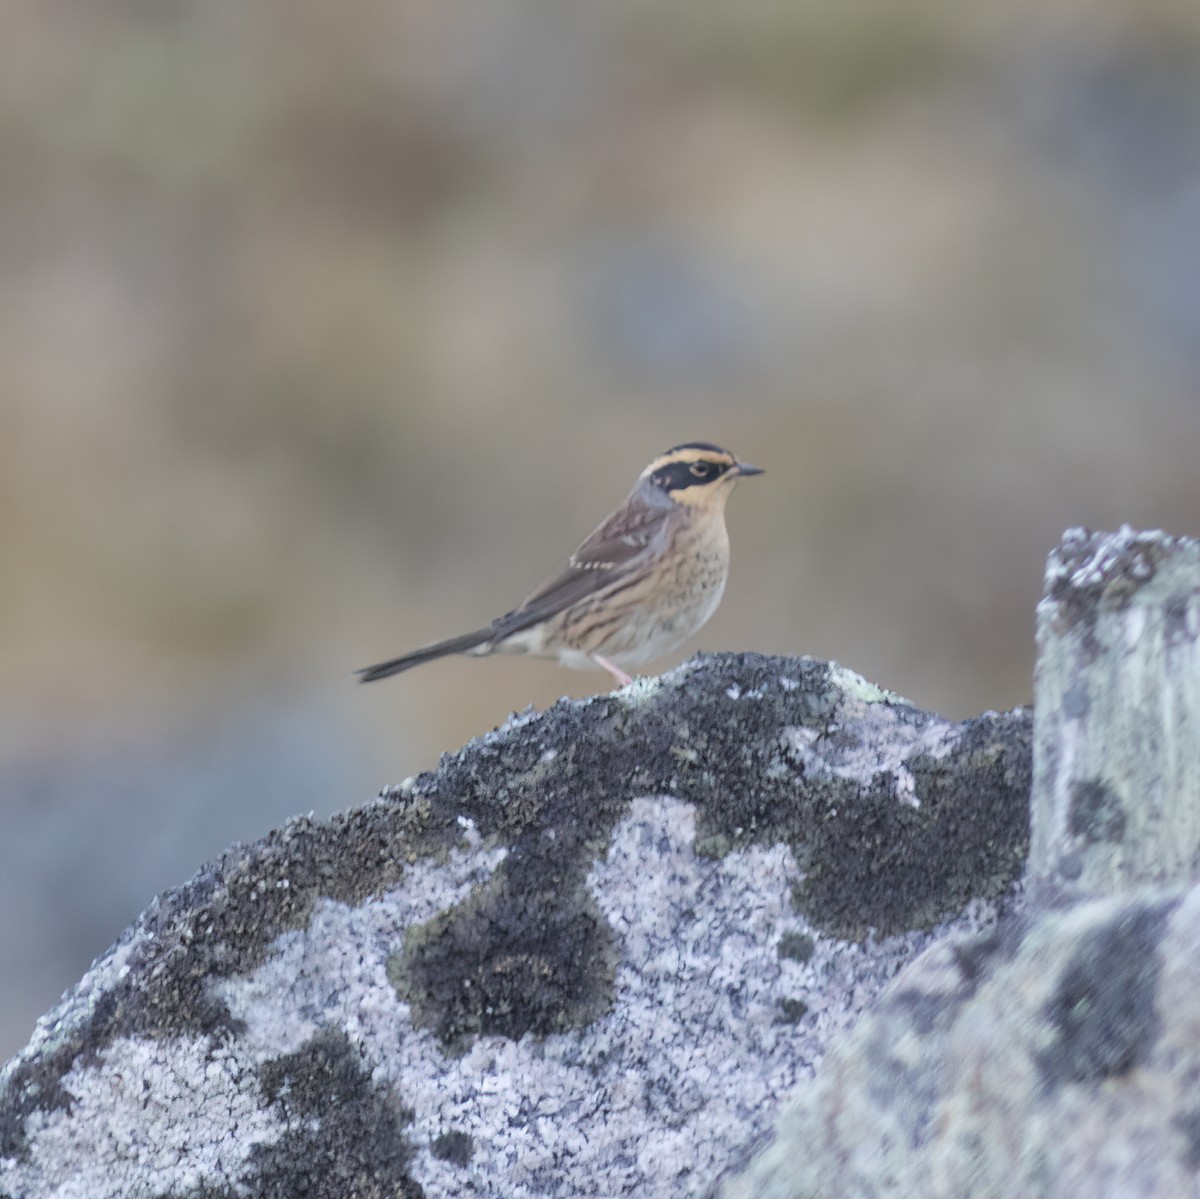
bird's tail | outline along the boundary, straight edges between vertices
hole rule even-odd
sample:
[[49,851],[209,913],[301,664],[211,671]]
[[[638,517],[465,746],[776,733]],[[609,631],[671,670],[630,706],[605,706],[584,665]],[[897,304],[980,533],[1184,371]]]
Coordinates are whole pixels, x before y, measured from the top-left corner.
[[361,682],[371,682],[399,673],[426,662],[448,655],[466,652],[488,641],[492,634],[491,627],[445,640],[391,660],[357,670]]

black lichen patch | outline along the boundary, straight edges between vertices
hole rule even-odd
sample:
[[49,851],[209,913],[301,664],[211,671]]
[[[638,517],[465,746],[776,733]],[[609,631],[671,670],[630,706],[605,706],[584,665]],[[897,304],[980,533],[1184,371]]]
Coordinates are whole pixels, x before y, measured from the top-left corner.
[[246,1182],[250,1193],[258,1199],[345,1199],[346,1195],[369,1199],[418,1199],[424,1191],[408,1172],[414,1149],[405,1131],[413,1116],[389,1091],[371,1081],[370,1070],[344,1034],[329,1032],[319,1035],[296,1052],[263,1065],[260,1074],[265,1102],[276,1107],[288,1130],[275,1144],[256,1146],[251,1155],[256,1174]]
[[777,950],[779,957],[806,963],[813,955],[815,948],[814,939],[808,934],[793,932],[787,932],[780,939]]
[[797,1024],[808,1011],[808,1004],[801,1000],[787,996],[779,1001],[779,1024]]
[[1119,842],[1123,839],[1126,828],[1126,815],[1120,799],[1112,787],[1099,778],[1075,783],[1071,791],[1068,814],[1068,826],[1071,833],[1088,843]]
[[956,748],[944,758],[917,757],[908,762],[920,806],[915,808],[897,801],[891,777],[882,775],[866,790],[841,779],[796,787],[796,822],[790,837],[804,876],[795,889],[795,905],[817,929],[847,939],[862,939],[871,930],[883,935],[931,926],[962,909],[972,897],[994,898],[1004,894],[1021,873],[1028,850],[1031,769],[1030,722],[1015,723],[1016,713],[1001,717],[986,715],[968,723]]
[[457,1166],[466,1166],[470,1161],[474,1152],[473,1138],[467,1133],[457,1130],[452,1130],[441,1134],[432,1141],[430,1148],[435,1157]]
[[967,722],[958,745],[946,758],[919,757],[909,762],[922,821],[894,859],[893,888],[888,901],[893,916],[889,931],[925,927],[958,912],[972,898],[996,898],[1007,892],[1023,871],[1029,844],[1029,797],[1032,775],[1032,713],[1026,709],[1024,724],[1018,723],[1021,712],[1002,715],[989,714]]
[[865,792],[846,780],[831,781],[808,796],[814,820],[806,835],[798,831],[790,838],[803,876],[793,889],[793,905],[818,930],[846,939],[861,940],[873,929],[884,934],[936,922],[938,909],[922,912],[917,900],[931,900],[941,880],[930,877],[927,860],[924,869],[915,869],[910,852],[926,825],[918,812],[897,802],[889,778],[884,778]]
[[1064,968],[1057,989],[1044,1014],[1056,1033],[1053,1043],[1038,1056],[1043,1078],[1050,1087],[1065,1083],[1092,1083],[1127,1072],[1142,1059],[1159,1031],[1155,1008],[1155,994],[1161,967],[1159,948],[1162,929],[1172,905],[1163,903],[1138,906],[1086,936]]
[[447,1048],[461,1051],[469,1038],[481,1034],[505,1036],[515,1040],[527,1033],[543,1036],[588,1024],[611,1009],[618,952],[612,931],[583,886],[569,886],[560,893],[524,892],[519,871],[514,874],[502,873],[458,905],[409,932],[404,950],[389,961],[389,977],[401,998],[411,1005],[413,1024],[432,1029]]

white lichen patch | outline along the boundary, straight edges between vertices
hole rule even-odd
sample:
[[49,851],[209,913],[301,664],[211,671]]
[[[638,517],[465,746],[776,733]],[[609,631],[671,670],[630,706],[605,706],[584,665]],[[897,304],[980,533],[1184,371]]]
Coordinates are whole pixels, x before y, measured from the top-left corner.
[[828,686],[833,690],[842,692],[849,698],[856,699],[866,704],[904,704],[908,703],[901,696],[877,685],[855,672],[831,660],[828,664],[829,675]]
[[[0,1160],[0,1191],[30,1199],[126,1199],[138,1195],[181,1194],[202,1184],[236,1186],[245,1173],[253,1146],[273,1143],[284,1130],[274,1113],[262,1103],[260,1083],[243,1050],[226,1050],[203,1038],[163,1040],[117,1039],[93,1065],[76,1064],[61,1081],[71,1106],[31,1113],[25,1125],[29,1161]],[[52,1174],[44,1174],[40,1163],[52,1163]]]
[[661,689],[664,681],[669,680],[688,665],[684,665],[662,676],[634,676],[631,682],[612,693],[628,706],[635,707],[642,705],[656,697]]
[[[910,709],[872,701],[864,703],[844,703],[838,707],[837,719],[821,729],[790,725],[782,734],[785,753],[807,778],[844,778],[866,788],[881,775],[890,773],[897,801],[918,808],[921,802],[909,763],[917,756],[940,760],[953,751],[961,739],[961,726]],[[853,736],[843,733],[845,729],[853,729]]]

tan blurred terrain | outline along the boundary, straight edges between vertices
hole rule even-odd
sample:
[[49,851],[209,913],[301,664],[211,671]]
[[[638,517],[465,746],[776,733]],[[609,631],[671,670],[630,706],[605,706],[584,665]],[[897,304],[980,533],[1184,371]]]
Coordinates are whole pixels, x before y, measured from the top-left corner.
[[770,473],[732,499],[733,573],[723,608],[692,647],[831,656],[923,705],[956,716],[1029,700],[1033,620],[1044,557],[1066,525],[1134,525],[1200,533],[1200,8],[1189,2],[1070,0],[997,6],[946,0],[567,5],[541,0],[229,4],[12,2],[0,18],[0,345],[4,359],[0,428],[0,962],[0,1059],[26,1041],[34,1020],[150,899],[234,839],[255,837],[290,814],[359,803],[523,707],[606,688],[606,678],[516,659],[452,660],[370,687],[355,686],[352,669],[480,624],[521,600],[623,496],[649,457],[684,439],[716,440]]

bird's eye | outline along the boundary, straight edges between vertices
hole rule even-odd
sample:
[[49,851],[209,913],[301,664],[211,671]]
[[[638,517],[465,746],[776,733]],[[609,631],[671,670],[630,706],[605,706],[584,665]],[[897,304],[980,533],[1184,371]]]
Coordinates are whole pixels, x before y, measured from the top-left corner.
[[710,467],[709,463],[701,461],[692,463],[689,468],[691,473],[698,478],[705,478],[710,472]]

